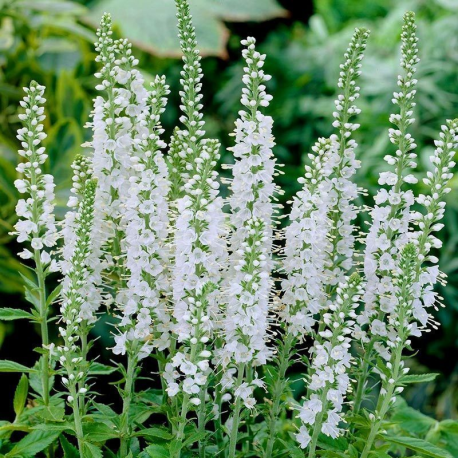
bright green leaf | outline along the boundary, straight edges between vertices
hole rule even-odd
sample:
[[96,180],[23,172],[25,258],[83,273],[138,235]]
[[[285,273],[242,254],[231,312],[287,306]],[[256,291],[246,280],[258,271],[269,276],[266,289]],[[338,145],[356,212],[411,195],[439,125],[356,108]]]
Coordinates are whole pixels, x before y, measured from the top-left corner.
[[92,442],[103,442],[115,438],[119,437],[119,433],[107,425],[103,423],[97,423],[87,423],[83,424],[83,428],[84,436],[85,440]]
[[150,445],[143,451],[147,452],[148,456],[152,458],[170,458],[170,454],[168,450],[168,449],[163,446],[156,444],[152,444],[154,445]]
[[118,370],[114,367],[103,364],[96,362],[94,362],[90,364],[89,370],[89,374],[92,375],[108,375]]
[[25,406],[27,399],[29,385],[27,376],[23,373],[15,392],[14,397],[13,404],[15,413],[17,417],[21,414]]
[[400,379],[400,383],[403,384],[423,383],[428,382],[434,381],[436,377],[440,375],[441,374],[435,373],[429,373],[427,374],[419,374],[405,375]]
[[0,308],[0,320],[4,321],[8,321],[20,319],[32,319],[34,318],[32,314],[26,311],[20,309],[3,307],[5,308]]
[[413,451],[421,453],[429,457],[436,458],[453,458],[450,453],[424,440],[416,438],[410,437],[402,437],[384,436],[384,440],[391,443],[405,447]]
[[136,432],[133,436],[137,436],[149,438],[158,438],[166,440],[171,440],[174,436],[164,429],[156,427],[150,427],[152,428],[147,428]]
[[5,360],[0,360],[0,372],[17,372],[28,373],[35,372],[35,370],[27,367],[21,364],[17,363],[13,361]]
[[36,430],[27,435],[16,444],[11,451],[6,454],[5,457],[34,457],[57,439],[60,434],[60,431],[46,431]]
[[69,442],[67,438],[63,435],[61,435],[60,440],[61,445],[64,453],[64,458],[80,458],[80,455],[78,449]]

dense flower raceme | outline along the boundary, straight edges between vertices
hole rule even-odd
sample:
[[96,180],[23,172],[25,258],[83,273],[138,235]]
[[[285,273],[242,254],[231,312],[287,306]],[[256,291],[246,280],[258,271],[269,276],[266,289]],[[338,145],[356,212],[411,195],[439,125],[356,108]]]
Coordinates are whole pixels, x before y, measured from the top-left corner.
[[159,137],[163,132],[160,122],[160,115],[164,112],[169,91],[164,78],[157,77],[152,86],[145,108],[136,121],[132,155],[130,159],[128,195],[124,197],[125,209],[122,218],[122,226],[126,232],[122,251],[126,253],[125,267],[129,273],[126,288],[117,295],[117,300],[122,316],[119,326],[121,333],[115,337],[116,345],[113,353],[124,354],[129,345],[135,347],[140,341],[140,348],[129,348],[141,359],[149,355],[154,347],[163,350],[169,346],[170,317],[162,296],[169,288],[166,267],[168,259],[168,251],[166,242],[168,233],[168,207],[167,198],[170,187],[167,167],[161,151],[166,145]]
[[[395,165],[395,172],[381,172],[379,180],[380,185],[388,185],[389,189],[381,188],[375,198],[375,206],[371,213],[372,225],[366,239],[366,247],[364,255],[364,269],[367,280],[364,302],[365,310],[358,320],[361,325],[370,325],[371,336],[385,336],[386,332],[383,316],[393,311],[395,297],[392,293],[392,286],[390,271],[394,268],[397,254],[403,245],[407,244],[409,222],[411,215],[410,209],[415,200],[412,191],[402,189],[403,183],[416,183],[416,179],[409,171],[415,164],[416,155],[413,151],[416,146],[407,129],[414,121],[413,114],[416,81],[414,76],[418,62],[416,28],[412,13],[406,13],[402,35],[401,64],[405,74],[398,76],[399,93],[394,93],[392,102],[400,107],[400,114],[392,114],[389,120],[397,127],[389,131],[390,140],[398,148],[394,156],[388,155],[384,158],[388,164]],[[385,351],[380,342],[375,342],[374,346],[380,353]],[[363,341],[367,339],[362,332]]]
[[46,248],[51,248],[55,246],[58,236],[54,214],[54,180],[52,175],[44,174],[41,168],[48,157],[41,143],[46,137],[42,123],[45,118],[43,105],[46,101],[43,96],[45,88],[34,82],[28,88],[24,88],[26,95],[21,103],[21,107],[26,111],[18,116],[24,126],[18,130],[17,137],[21,143],[19,154],[26,159],[18,165],[17,170],[23,177],[15,181],[15,185],[20,194],[29,194],[28,198],[19,200],[15,210],[20,219],[15,226],[18,243],[29,242],[33,252],[26,248],[18,255],[23,259],[35,258],[36,264],[40,263],[44,267],[51,265],[51,270],[57,270],[57,265],[53,263],[50,255]]
[[[62,365],[65,369],[66,375],[62,379],[63,384],[67,386],[70,394],[68,399],[70,403],[76,399],[76,395],[86,393],[87,388],[84,384],[84,365],[82,364],[86,357],[85,350],[82,346],[82,340],[87,339],[87,329],[85,329],[87,322],[91,323],[96,320],[94,306],[94,284],[91,278],[92,273],[90,265],[91,254],[94,244],[93,222],[94,218],[94,203],[96,188],[96,181],[87,177],[85,181],[85,188],[74,220],[75,234],[75,240],[72,246],[72,254],[63,270],[64,279],[62,284],[61,322],[59,330],[65,344],[56,348],[56,352]],[[76,387],[82,382],[82,386]]]
[[[233,179],[230,186],[231,194],[229,201],[232,212],[230,220],[232,230],[230,236],[230,248],[232,253],[225,281],[227,292],[227,301],[223,323],[224,346],[218,356],[224,369],[231,364],[237,365],[240,372],[242,366],[249,365],[255,366],[265,364],[272,351],[267,347],[270,293],[271,287],[270,273],[272,266],[273,205],[275,162],[272,151],[274,140],[272,133],[272,118],[262,114],[259,108],[268,106],[272,96],[266,94],[264,83],[271,78],[262,71],[265,56],[256,51],[254,37],[241,42],[247,47],[242,51],[246,62],[244,80],[245,86],[241,101],[247,111],[240,111],[240,117],[236,122],[235,139],[236,145],[230,149],[235,156],[235,163],[232,167]],[[258,382],[255,378],[251,387],[247,386],[243,396],[245,406],[252,406],[254,399],[248,394]],[[235,394],[241,393],[240,387],[235,383]],[[234,384],[226,379],[224,389]],[[226,376],[235,375],[237,371],[230,371]]]
[[356,317],[356,312],[363,290],[361,279],[357,274],[353,274],[344,284],[338,284],[336,302],[329,305],[329,311],[323,315],[324,330],[319,332],[319,337],[311,349],[312,359],[309,373],[308,388],[310,396],[299,408],[298,417],[302,422],[297,438],[302,448],[306,448],[311,438],[309,430],[314,431],[313,437],[315,441],[320,432],[335,439],[343,432],[339,425],[342,421],[342,409],[346,394],[349,389],[350,381],[349,371],[351,366],[352,358],[350,351],[351,345],[351,335],[353,331]]
[[[256,51],[254,38],[242,41],[246,63],[240,113],[235,129],[234,161],[227,202],[220,196],[218,172],[220,142],[205,138],[202,104],[200,58],[188,0],[176,0],[179,36],[183,57],[180,127],[175,128],[168,147],[162,139],[164,132],[160,121],[170,91],[163,77],[156,77],[147,89],[127,40],[113,40],[109,14],[103,16],[96,46],[101,67],[91,123],[93,156],[75,158],[73,185],[61,234],[57,231],[54,216],[54,185],[52,177],[41,172],[47,156],[43,147],[44,88],[33,82],[26,90],[18,135],[24,160],[18,167],[17,190],[28,197],[18,202],[17,241],[30,244],[19,256],[32,260],[36,283],[28,281],[27,298],[35,305],[33,320],[40,324],[43,340],[38,407],[43,411],[61,401],[62,393],[52,394],[52,375],[61,376],[68,404],[74,412],[70,418],[81,456],[100,452],[99,443],[92,443],[91,434],[99,433],[97,412],[109,415],[99,432],[121,440],[120,455],[128,457],[133,437],[148,438],[148,432],[168,437],[160,428],[143,428],[141,419],[149,408],[134,389],[144,359],[150,355],[157,359],[165,393],[161,407],[175,436],[166,452],[176,458],[189,446],[195,415],[200,455],[227,448],[227,458],[235,458],[242,431],[250,439],[244,441],[243,455],[269,457],[285,453],[277,437],[279,418],[298,428],[294,437],[310,458],[327,442],[343,435],[362,458],[373,456],[373,444],[382,437],[389,411],[406,381],[405,349],[430,325],[435,325],[431,311],[437,299],[433,289],[441,274],[431,251],[442,246],[435,234],[440,231],[458,137],[458,120],[448,121],[442,127],[424,184],[428,191],[416,197],[406,186],[416,181],[409,170],[415,167],[414,141],[407,129],[413,121],[417,43],[413,13],[404,15],[400,85],[392,100],[401,110],[391,118],[390,140],[398,150],[385,158],[395,171],[381,173],[365,250],[361,270],[356,262],[354,226],[358,190],[352,179],[358,166],[352,134],[358,127],[352,120],[360,111],[354,103],[359,96],[358,77],[369,32],[357,28],[344,57],[338,84],[340,94],[335,101],[334,132],[329,138],[320,138],[312,149],[299,192],[293,199],[282,251],[276,249],[275,161],[272,117],[263,114],[271,99],[264,84],[271,78],[262,71],[265,56]],[[106,407],[87,402],[93,374],[88,357],[90,330],[105,310],[100,306],[113,304],[116,323],[113,352],[127,357],[127,365],[120,365],[123,407],[119,419]],[[309,345],[303,401],[285,403],[287,372],[297,345]],[[48,339],[49,305],[60,296],[59,345],[53,348]],[[266,387],[274,395],[255,411],[264,417],[266,427],[254,421],[253,409],[260,400],[254,389]],[[46,276],[60,267],[62,290],[47,294]],[[368,377],[380,379],[380,390],[373,397],[374,403],[363,403]],[[362,409],[369,427],[361,430],[356,423],[346,426]],[[281,283],[275,276],[274,252],[280,252]],[[354,343],[364,352],[361,367],[355,365]],[[215,421],[215,434],[205,434],[208,421]],[[278,315],[280,332],[272,327]],[[62,250],[55,245],[62,234]],[[273,336],[280,342],[277,355]]]

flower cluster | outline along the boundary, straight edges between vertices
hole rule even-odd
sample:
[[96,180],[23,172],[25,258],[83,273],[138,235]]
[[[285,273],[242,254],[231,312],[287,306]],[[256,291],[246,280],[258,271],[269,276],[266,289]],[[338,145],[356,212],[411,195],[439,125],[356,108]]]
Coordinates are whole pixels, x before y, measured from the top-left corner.
[[29,195],[28,199],[19,199],[16,208],[16,212],[20,219],[15,225],[18,243],[29,242],[33,251],[25,249],[18,255],[23,259],[34,258],[36,263],[44,267],[50,265],[52,270],[57,270],[57,265],[52,260],[49,252],[44,249],[53,247],[56,243],[58,236],[54,215],[54,180],[52,175],[44,174],[41,168],[48,157],[43,146],[39,146],[46,136],[43,130],[43,122],[45,118],[43,105],[46,101],[43,96],[45,88],[32,81],[30,87],[24,89],[26,95],[20,103],[25,113],[18,115],[24,127],[18,130],[17,137],[21,144],[20,155],[26,159],[18,165],[17,171],[22,175],[22,179],[17,179],[14,183],[19,193]]
[[[353,274],[344,284],[338,284],[336,301],[328,306],[330,311],[323,315],[324,329],[320,331],[311,350],[312,358],[309,374],[308,390],[311,394],[299,409],[298,417],[302,424],[297,438],[302,448],[306,447],[310,440],[316,440],[320,432],[335,439],[343,432],[339,426],[342,420],[342,408],[350,383],[349,371],[352,359],[350,352],[351,344],[351,335],[353,331],[356,317],[356,312],[363,290],[361,279],[357,274]],[[313,430],[313,436],[309,435],[309,430]]]
[[78,394],[84,395],[88,389],[84,385],[85,375],[83,363],[86,357],[84,345],[88,342],[81,342],[83,334],[87,337],[87,331],[83,329],[85,320],[95,320],[91,308],[91,301],[86,298],[91,295],[93,284],[90,279],[91,271],[87,261],[93,247],[92,233],[94,214],[94,203],[96,187],[96,180],[86,179],[84,195],[79,206],[75,221],[75,242],[73,246],[73,252],[67,268],[63,271],[64,276],[61,297],[62,302],[60,308],[62,324],[59,330],[65,344],[56,348],[56,352],[62,365],[65,369],[67,375],[62,378],[62,382],[68,389],[70,394],[68,398],[69,403],[75,401]]
[[328,270],[324,283],[329,286],[336,285],[351,268],[353,264],[354,240],[354,226],[353,222],[356,217],[356,208],[353,202],[358,194],[357,185],[351,181],[360,165],[360,161],[356,160],[355,155],[356,143],[351,137],[352,133],[359,128],[359,124],[354,123],[350,120],[361,111],[354,103],[359,97],[360,88],[356,84],[361,72],[361,64],[369,35],[369,31],[362,29],[356,29],[354,33],[344,56],[345,60],[340,66],[340,76],[338,82],[338,87],[342,92],[335,101],[335,107],[333,127],[337,129],[339,133],[331,135],[331,141],[338,143],[338,161],[331,179],[332,188],[330,192],[333,203],[330,209],[330,216],[332,223],[330,234],[332,248],[329,254]]
[[[267,107],[272,97],[265,92],[264,82],[271,78],[262,71],[265,56],[256,51],[254,37],[241,41],[247,47],[242,51],[247,64],[243,81],[246,86],[243,90],[241,102],[248,110],[239,112],[240,117],[236,122],[235,137],[236,145],[230,149],[235,156],[235,163],[232,167],[233,179],[230,186],[231,194],[229,201],[232,212],[230,221],[232,229],[230,236],[230,246],[232,253],[229,269],[226,274],[227,302],[223,327],[225,345],[220,355],[222,365],[225,369],[231,362],[238,366],[265,364],[271,353],[267,346],[268,314],[271,283],[269,276],[272,265],[273,206],[275,161],[272,151],[274,140],[272,133],[273,118],[261,114],[259,107]],[[250,404],[252,398],[244,403]]]
[[328,253],[333,249],[329,239],[329,230],[330,226],[329,213],[332,203],[331,192],[332,188],[329,179],[339,160],[337,152],[337,145],[329,139],[320,139],[312,148],[313,154],[309,154],[312,164],[305,167],[305,177],[298,179],[304,186],[294,197],[291,211],[289,216],[290,224],[285,231],[286,242],[282,267],[288,276],[282,282],[283,295],[282,300],[284,307],[280,314],[281,318],[288,324],[288,333],[292,333],[300,339],[306,334],[310,333],[315,323],[315,316],[326,306],[326,296],[324,290],[324,285],[328,263]]
[[125,210],[121,221],[126,234],[122,249],[126,254],[125,267],[129,273],[125,290],[118,293],[117,300],[122,316],[119,326],[121,333],[115,337],[116,345],[113,351],[117,354],[125,354],[129,343],[135,347],[140,343],[140,348],[128,348],[141,359],[149,355],[154,347],[163,350],[169,346],[170,316],[160,295],[169,290],[166,268],[168,257],[166,242],[168,234],[168,209],[167,196],[169,192],[168,171],[161,149],[167,145],[159,138],[163,131],[160,122],[160,115],[164,112],[169,91],[164,78],[158,77],[154,81],[143,112],[138,116],[135,127],[135,135],[131,162],[128,194],[125,198]]
[[[407,131],[408,126],[414,122],[413,113],[416,81],[414,77],[418,61],[416,29],[413,13],[407,13],[404,18],[403,32],[402,33],[401,64],[405,74],[398,76],[399,93],[395,92],[392,102],[400,107],[400,114],[390,116],[390,121],[397,127],[389,131],[390,141],[398,147],[395,156],[388,155],[384,157],[387,163],[395,166],[395,172],[381,172],[379,180],[380,185],[388,185],[389,189],[381,188],[375,198],[376,205],[371,212],[372,224],[366,239],[366,247],[364,255],[364,270],[367,280],[367,284],[364,297],[365,309],[358,319],[359,325],[369,325],[373,341],[379,336],[386,336],[387,332],[383,317],[394,310],[396,303],[390,272],[395,268],[397,255],[408,240],[408,229],[411,216],[410,208],[414,201],[412,190],[402,190],[402,183],[416,183],[416,178],[408,172],[416,165],[414,161],[416,155],[413,151],[416,146],[412,137]],[[386,355],[385,347],[379,342],[374,342],[374,348],[380,353]],[[359,333],[363,341],[367,339],[364,332]]]

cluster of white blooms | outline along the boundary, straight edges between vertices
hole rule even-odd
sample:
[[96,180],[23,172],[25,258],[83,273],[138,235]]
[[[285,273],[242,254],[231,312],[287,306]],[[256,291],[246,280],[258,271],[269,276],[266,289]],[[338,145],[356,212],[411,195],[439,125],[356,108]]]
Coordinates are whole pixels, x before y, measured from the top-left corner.
[[121,224],[125,230],[125,238],[122,251],[126,253],[125,266],[128,272],[126,288],[118,293],[117,300],[122,318],[118,326],[120,334],[115,337],[116,345],[113,350],[115,354],[125,354],[126,350],[132,352],[140,359],[147,357],[156,346],[161,351],[169,346],[170,316],[160,295],[169,289],[166,268],[168,257],[166,243],[168,232],[168,208],[167,197],[169,192],[168,171],[161,149],[167,145],[159,138],[163,131],[160,121],[160,115],[164,112],[169,90],[164,77],[157,77],[154,81],[143,112],[136,118],[135,133],[131,161],[128,195],[124,197],[125,206]]
[[64,276],[61,295],[62,301],[60,309],[62,326],[58,328],[64,341],[64,345],[56,347],[56,352],[62,365],[65,369],[67,375],[62,378],[62,382],[69,390],[68,402],[74,402],[78,393],[83,395],[87,392],[87,388],[84,384],[85,375],[85,367],[82,363],[85,359],[85,351],[80,344],[83,334],[87,336],[87,330],[83,329],[86,319],[94,320],[92,313],[86,310],[88,301],[86,295],[87,289],[90,295],[92,290],[91,269],[88,263],[93,246],[92,229],[94,214],[94,202],[96,190],[96,180],[86,179],[84,194],[79,205],[75,220],[75,241],[72,245],[73,251],[67,267],[63,270]]
[[[356,317],[355,311],[358,306],[363,290],[361,279],[357,274],[353,274],[344,284],[340,283],[337,288],[337,295],[335,303],[330,304],[329,311],[323,315],[323,321],[326,327],[319,334],[320,339],[316,340],[311,350],[313,356],[308,374],[309,380],[308,389],[311,394],[299,409],[298,417],[301,421],[302,425],[296,437],[302,448],[307,447],[312,437],[316,438],[320,432],[334,438],[338,437],[342,431],[338,424],[343,421],[342,414],[342,407],[350,382],[349,370],[352,359],[350,352],[352,338]],[[309,430],[314,431],[311,437]]]
[[[395,172],[381,172],[379,180],[380,185],[388,185],[389,189],[381,188],[375,198],[376,205],[371,212],[372,224],[366,239],[366,247],[364,255],[364,270],[367,282],[364,298],[365,310],[358,318],[359,325],[368,325],[373,339],[377,336],[386,336],[385,314],[393,312],[396,305],[396,297],[391,278],[391,271],[395,268],[397,256],[402,248],[408,241],[408,231],[411,215],[410,208],[414,201],[412,190],[402,191],[402,183],[416,183],[416,179],[408,170],[416,166],[415,160],[416,155],[413,151],[416,146],[412,137],[407,131],[408,126],[414,122],[413,113],[416,80],[414,76],[419,60],[417,56],[417,38],[415,34],[416,27],[413,13],[405,13],[402,36],[401,65],[405,74],[398,77],[399,93],[394,93],[393,103],[399,105],[401,114],[390,115],[390,121],[397,127],[389,131],[390,141],[398,147],[395,156],[388,155],[384,157],[387,163],[396,167]],[[386,356],[385,347],[379,342],[374,342],[374,348]],[[367,339],[364,331],[357,333],[363,340]]]
[[[61,233],[64,241],[62,252],[62,258],[60,262],[60,270],[65,277],[75,267],[72,265],[77,244],[80,243],[79,237],[80,215],[82,202],[86,192],[87,184],[91,183],[90,179],[92,175],[90,159],[79,154],[75,159],[72,165],[74,172],[73,179],[72,194],[69,199],[68,206],[75,209],[66,213]],[[101,252],[101,248],[99,244],[99,235],[91,221],[91,249],[86,253],[85,264],[87,268],[87,274],[84,283],[79,286],[78,290],[78,294],[85,299],[79,308],[79,317],[83,320],[85,325],[92,325],[96,320],[96,313],[100,306],[102,298],[98,287],[102,282],[102,263],[100,262]]]
[[54,215],[54,180],[52,175],[42,173],[42,167],[48,157],[43,146],[39,146],[46,137],[42,122],[45,118],[43,105],[46,101],[43,96],[45,88],[32,81],[30,87],[24,89],[26,95],[20,103],[26,112],[18,116],[24,126],[18,130],[17,137],[22,144],[18,154],[26,160],[18,165],[17,170],[23,178],[15,180],[15,185],[20,194],[29,194],[28,198],[19,200],[16,207],[16,212],[20,219],[15,225],[15,234],[19,243],[29,242],[33,251],[25,249],[18,255],[23,259],[33,258],[43,267],[50,266],[50,270],[56,270],[57,266],[48,252],[44,248],[54,247],[58,238]]
[[328,214],[331,205],[332,185],[328,179],[339,161],[336,144],[332,140],[321,138],[312,148],[313,154],[309,154],[312,164],[305,167],[305,176],[298,180],[304,187],[294,196],[291,212],[289,216],[290,224],[286,229],[285,234],[286,243],[284,252],[285,256],[282,265],[287,276],[282,282],[283,297],[282,302],[284,308],[280,313],[280,317],[288,324],[288,333],[292,333],[300,339],[307,333],[310,333],[315,322],[315,315],[323,309],[326,303],[326,297],[323,286],[328,265],[328,253],[333,249],[329,239],[329,233],[330,223]]
[[226,261],[225,228],[225,217],[222,211],[223,201],[218,195],[219,184],[216,180],[218,175],[214,169],[219,158],[219,143],[214,140],[204,140],[199,143],[200,155],[194,159],[194,169],[189,180],[185,185],[185,196],[179,199],[177,203],[179,216],[176,221],[175,246],[175,260],[173,284],[174,319],[173,330],[181,346],[167,366],[165,376],[168,383],[168,395],[175,395],[179,390],[178,382],[179,372],[172,370],[176,367],[185,377],[183,384],[183,392],[190,394],[197,394],[206,382],[211,352],[206,349],[206,344],[211,340],[218,303],[216,291],[221,280],[221,267]]
[[345,62],[340,65],[340,73],[338,83],[338,87],[342,92],[335,101],[335,107],[333,127],[337,129],[338,133],[331,136],[331,141],[338,143],[338,161],[331,179],[332,189],[330,193],[333,201],[329,216],[332,222],[330,237],[332,248],[329,254],[329,264],[324,283],[331,286],[341,282],[346,272],[350,270],[353,264],[354,240],[354,221],[357,213],[354,201],[358,194],[357,185],[351,181],[360,165],[360,161],[355,159],[355,150],[358,144],[350,137],[354,131],[359,128],[359,124],[351,122],[351,118],[359,114],[361,110],[354,103],[359,97],[360,88],[356,84],[361,72],[361,64],[369,35],[369,31],[356,28],[344,56]]
[[[227,372],[239,379],[245,365],[253,366],[264,365],[271,355],[271,350],[267,347],[269,303],[271,287],[270,272],[272,268],[273,196],[276,189],[273,179],[275,171],[275,159],[272,152],[274,141],[272,133],[273,121],[271,117],[263,115],[259,108],[268,106],[272,97],[266,93],[264,83],[271,78],[262,69],[266,57],[255,50],[255,38],[250,37],[241,42],[246,47],[242,53],[246,61],[241,103],[246,107],[246,111],[240,111],[234,134],[236,143],[231,149],[235,158],[235,164],[227,167],[232,169],[231,195],[229,201],[232,212],[230,220],[232,231],[230,237],[231,258],[225,280],[225,287],[227,294],[223,322],[224,345],[218,355],[222,367],[227,370],[229,365],[236,365],[238,370]],[[250,384],[234,383],[234,395],[241,398],[247,407],[252,407],[255,401],[251,395],[257,383],[256,379]]]
[[100,95],[95,98],[92,116],[93,120],[89,125],[93,130],[93,141],[89,144],[93,149],[93,174],[98,181],[95,216],[95,224],[100,226],[100,231],[102,238],[101,243],[106,242],[115,237],[122,212],[123,196],[128,195],[129,181],[130,158],[134,142],[133,135],[137,117],[143,112],[147,98],[147,93],[142,75],[135,67],[139,61],[132,55],[131,46],[125,39],[115,41],[111,38],[112,34],[110,15],[104,13],[97,35],[96,51],[99,53],[95,60],[104,66],[95,76],[102,81],[95,88],[106,95]]
[[[240,245],[237,251],[238,258],[233,268],[230,283],[227,287],[229,289],[224,321],[224,335],[225,345],[218,357],[224,370],[233,362],[240,368],[246,364],[265,365],[271,351],[266,347],[266,330],[268,326],[268,313],[270,281],[266,266],[269,254],[265,246],[269,237],[262,219],[258,218],[253,218],[245,223],[246,234],[244,242]],[[240,395],[246,407],[252,407],[255,402],[252,393],[255,386],[259,386],[259,381],[255,379],[251,384],[244,383],[242,387],[237,385],[234,393],[236,397]],[[223,388],[228,389],[234,385],[233,380],[229,380],[237,373],[234,369],[229,369],[226,375]]]
[[[432,234],[442,229],[443,225],[439,222],[443,217],[445,209],[444,195],[451,191],[448,184],[453,175],[451,171],[455,164],[453,160],[458,140],[458,121],[449,120],[442,128],[440,139],[435,141],[436,147],[434,154],[430,159],[435,170],[427,172],[427,176],[423,181],[430,190],[430,195],[419,195],[416,199],[417,203],[424,207],[424,212],[418,211],[412,213],[414,223],[418,226],[417,230],[409,232],[409,239],[416,249],[413,266],[414,275],[407,309],[405,306],[400,317],[401,304],[398,297],[400,292],[396,290],[397,299],[394,310],[389,313],[386,329],[387,334],[398,335],[396,341],[386,343],[390,347],[398,344],[405,345],[405,340],[409,335],[420,336],[432,317],[427,309],[436,303],[436,294],[433,289],[439,276],[438,259],[429,253],[432,248],[439,249],[443,243]],[[404,340],[399,336],[404,333]]]
[[[165,368],[164,377],[168,385],[167,391],[170,396],[176,395],[181,389],[194,405],[202,403],[198,396],[206,384],[212,352],[208,349],[213,335],[218,308],[218,289],[220,285],[222,269],[227,257],[226,245],[224,238],[226,233],[222,199],[219,195],[218,173],[215,169],[219,156],[219,142],[202,138],[205,134],[201,110],[201,83],[202,73],[196,37],[188,2],[184,0],[176,0],[179,37],[184,63],[180,82],[183,88],[180,92],[183,128],[175,130],[172,142],[172,187],[175,193],[177,211],[173,252],[174,264],[172,286],[174,324],[172,328],[179,345]],[[183,406],[183,413],[188,409],[186,401]]]

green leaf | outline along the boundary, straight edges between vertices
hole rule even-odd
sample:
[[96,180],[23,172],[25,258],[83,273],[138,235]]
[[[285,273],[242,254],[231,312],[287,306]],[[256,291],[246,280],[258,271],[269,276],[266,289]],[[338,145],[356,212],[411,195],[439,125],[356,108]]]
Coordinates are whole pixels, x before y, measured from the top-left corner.
[[60,440],[61,445],[64,453],[64,458],[80,458],[80,455],[78,449],[69,442],[67,438],[63,435],[61,435]]
[[38,415],[43,419],[47,421],[58,422],[64,421],[65,412],[65,408],[66,407],[62,406],[48,405],[50,406],[46,406],[38,412]]
[[33,457],[43,450],[55,441],[59,437],[60,433],[59,431],[45,431],[37,430],[32,432],[26,436],[15,445],[12,450],[5,455],[5,457]]
[[61,283],[48,295],[46,304],[49,306],[54,303],[54,302],[58,297],[59,296],[62,289],[62,283]]
[[29,385],[27,376],[24,374],[22,374],[14,395],[13,405],[15,413],[17,417],[21,414],[25,406],[27,399]]
[[89,374],[92,375],[108,375],[116,371],[118,369],[115,367],[109,366],[101,363],[95,362],[94,362],[90,364],[89,370]]
[[168,449],[165,447],[158,444],[152,444],[154,445],[150,445],[143,451],[147,453],[149,457],[154,458],[170,458],[170,454]]
[[158,438],[166,440],[171,440],[174,436],[164,429],[156,427],[150,427],[152,428],[148,428],[135,432],[134,436],[150,438]]
[[[130,10],[128,15],[125,14],[125,0],[101,0],[95,4],[88,17],[89,21],[95,24],[99,23],[102,12],[110,11],[114,21],[120,24],[123,34],[145,51],[164,56],[181,56],[177,35],[175,2],[160,0],[136,0],[135,7]],[[229,34],[222,21],[261,21],[285,15],[285,11],[278,4],[275,0],[236,0],[226,1],[204,0],[192,0],[191,9],[200,50],[203,55],[213,55],[226,56],[225,47]]]
[[4,307],[6,308],[0,308],[0,320],[7,321],[15,320],[20,319],[32,319],[34,318],[32,314],[26,311],[20,309],[12,308],[8,308]]
[[424,383],[434,381],[436,377],[440,375],[439,373],[429,373],[427,374],[405,375],[400,379],[400,383],[403,384]]
[[100,448],[90,443],[84,441],[83,446],[83,454],[84,458],[102,458],[102,452]]
[[0,372],[9,372],[30,373],[35,372],[35,370],[20,364],[13,361],[5,360],[0,360]]
[[443,449],[436,446],[422,439],[415,438],[411,437],[403,437],[383,436],[385,441],[399,445],[407,448],[413,451],[421,453],[429,457],[436,458],[453,458],[451,454]]
[[408,406],[404,406],[395,410],[395,411],[391,418],[391,421],[399,425],[400,428],[409,433],[415,433],[422,434],[427,432],[436,422],[434,419]]
[[83,6],[71,1],[61,0],[20,0],[15,3],[15,7],[19,7],[24,9],[31,10],[40,11],[45,13],[58,14],[64,14],[79,15],[84,14],[86,10]]
[[107,425],[103,423],[84,423],[83,426],[84,437],[86,441],[93,442],[103,442],[115,438],[119,438],[119,432],[111,428]]

